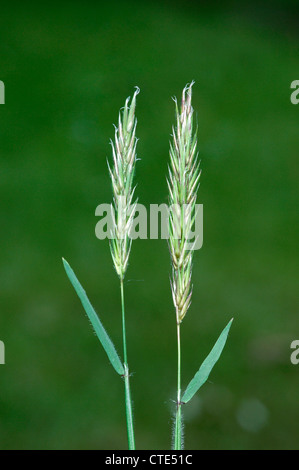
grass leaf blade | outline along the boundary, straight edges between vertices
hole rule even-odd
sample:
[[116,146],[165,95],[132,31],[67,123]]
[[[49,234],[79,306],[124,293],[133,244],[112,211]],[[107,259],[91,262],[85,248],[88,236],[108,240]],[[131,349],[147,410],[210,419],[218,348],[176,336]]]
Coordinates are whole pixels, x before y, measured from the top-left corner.
[[85,291],[78,280],[74,272],[68,263],[64,258],[63,260],[64,267],[68,277],[76,292],[95,331],[111,363],[118,374],[123,375],[125,371],[122,363],[111,340],[98,317],[87,296]]
[[204,361],[195,375],[187,387],[183,395],[182,400],[186,404],[195,394],[199,389],[207,380],[211,371],[218,360],[221,354],[226,342],[227,338],[233,319],[231,319],[227,326],[223,330],[211,351]]

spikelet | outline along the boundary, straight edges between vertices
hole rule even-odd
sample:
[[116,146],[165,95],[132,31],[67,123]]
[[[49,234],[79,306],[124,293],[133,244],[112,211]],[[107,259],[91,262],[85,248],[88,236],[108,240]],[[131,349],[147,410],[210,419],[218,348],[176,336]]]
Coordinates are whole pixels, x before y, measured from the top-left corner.
[[109,170],[112,182],[113,194],[113,209],[112,213],[113,219],[113,232],[110,244],[110,248],[112,257],[116,271],[120,279],[123,279],[128,265],[128,261],[131,248],[131,240],[129,236],[132,227],[137,201],[133,203],[134,190],[133,185],[133,180],[135,169],[137,140],[135,135],[136,131],[137,120],[135,116],[136,101],[136,97],[139,92],[139,88],[137,87],[130,104],[130,98],[127,98],[125,105],[119,114],[118,127],[115,127],[115,141],[111,141],[113,161],[113,166],[111,170],[108,162]]
[[169,174],[168,181],[170,214],[169,221],[169,245],[172,267],[172,275],[171,284],[173,300],[176,311],[177,323],[182,321],[188,310],[191,302],[192,290],[191,278],[192,274],[192,264],[193,252],[190,248],[190,236],[194,223],[197,193],[200,175],[197,150],[197,143],[196,132],[193,132],[193,109],[191,105],[192,91],[193,82],[184,88],[182,95],[180,110],[175,99],[176,113],[176,126],[172,131],[172,141],[170,144],[170,157]]

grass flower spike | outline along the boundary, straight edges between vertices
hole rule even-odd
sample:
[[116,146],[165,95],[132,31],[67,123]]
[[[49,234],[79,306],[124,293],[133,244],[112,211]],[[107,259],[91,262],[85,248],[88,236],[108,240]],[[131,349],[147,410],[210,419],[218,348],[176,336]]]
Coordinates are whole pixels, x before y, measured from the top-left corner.
[[180,111],[175,100],[176,108],[177,125],[175,130],[173,127],[173,143],[170,144],[170,161],[168,187],[169,191],[170,219],[170,233],[169,242],[172,265],[172,292],[174,304],[176,311],[177,323],[181,323],[188,310],[191,302],[192,288],[191,281],[193,252],[190,248],[190,238],[195,216],[195,207],[200,174],[196,149],[197,145],[196,133],[193,132],[193,109],[191,105],[192,89],[193,82],[183,90],[181,107]]
[[126,100],[123,112],[119,114],[119,119],[118,128],[115,128],[115,142],[111,141],[113,158],[113,169],[108,165],[112,182],[113,192],[114,217],[113,224],[113,236],[110,247],[113,260],[116,271],[121,280],[123,280],[128,265],[128,261],[131,247],[131,241],[129,236],[133,221],[134,214],[136,206],[136,201],[133,205],[133,197],[134,193],[133,180],[135,169],[137,140],[135,135],[137,122],[135,117],[136,97],[140,90],[137,87],[129,107],[129,98]]

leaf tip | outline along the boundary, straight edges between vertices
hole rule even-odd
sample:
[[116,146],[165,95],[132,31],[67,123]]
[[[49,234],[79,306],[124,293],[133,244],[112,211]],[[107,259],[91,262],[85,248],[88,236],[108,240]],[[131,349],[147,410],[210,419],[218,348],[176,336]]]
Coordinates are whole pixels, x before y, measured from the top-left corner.
[[69,267],[69,263],[65,260],[66,259],[62,257],[62,261],[65,268]]

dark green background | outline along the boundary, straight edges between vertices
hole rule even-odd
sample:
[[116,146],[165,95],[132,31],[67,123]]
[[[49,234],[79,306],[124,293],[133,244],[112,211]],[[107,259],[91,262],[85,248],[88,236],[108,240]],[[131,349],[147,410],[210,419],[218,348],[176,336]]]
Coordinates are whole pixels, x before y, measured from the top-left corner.
[[[106,159],[111,157],[110,143],[120,107],[138,84],[138,162],[136,176],[138,201],[145,205],[167,202],[166,181],[169,139],[174,118],[173,96],[179,96],[185,84],[195,79],[193,102],[198,122],[202,175],[198,202],[204,204],[204,245],[194,256],[193,303],[182,325],[182,374],[185,387],[232,315],[235,319],[224,353],[207,383],[185,409],[185,444],[187,449],[256,449],[299,448],[299,367],[290,363],[290,341],[299,338],[297,288],[299,107],[290,103],[290,83],[299,78],[299,40],[296,2],[249,3],[216,2],[212,5],[192,2],[61,2],[4,2],[0,8],[0,78],[6,85],[6,104],[0,107],[0,193],[1,207],[0,262],[0,338],[6,346],[6,364],[0,367],[0,449],[123,449],[127,448],[122,381],[111,367],[64,272],[61,257],[66,257],[81,281],[118,350],[122,350],[119,285],[110,256],[108,242],[95,238],[95,206],[112,199]],[[166,240],[136,240],[133,245],[126,280],[127,330],[137,449],[169,449],[171,444],[173,403],[176,392],[176,327],[169,283],[170,265]]]

